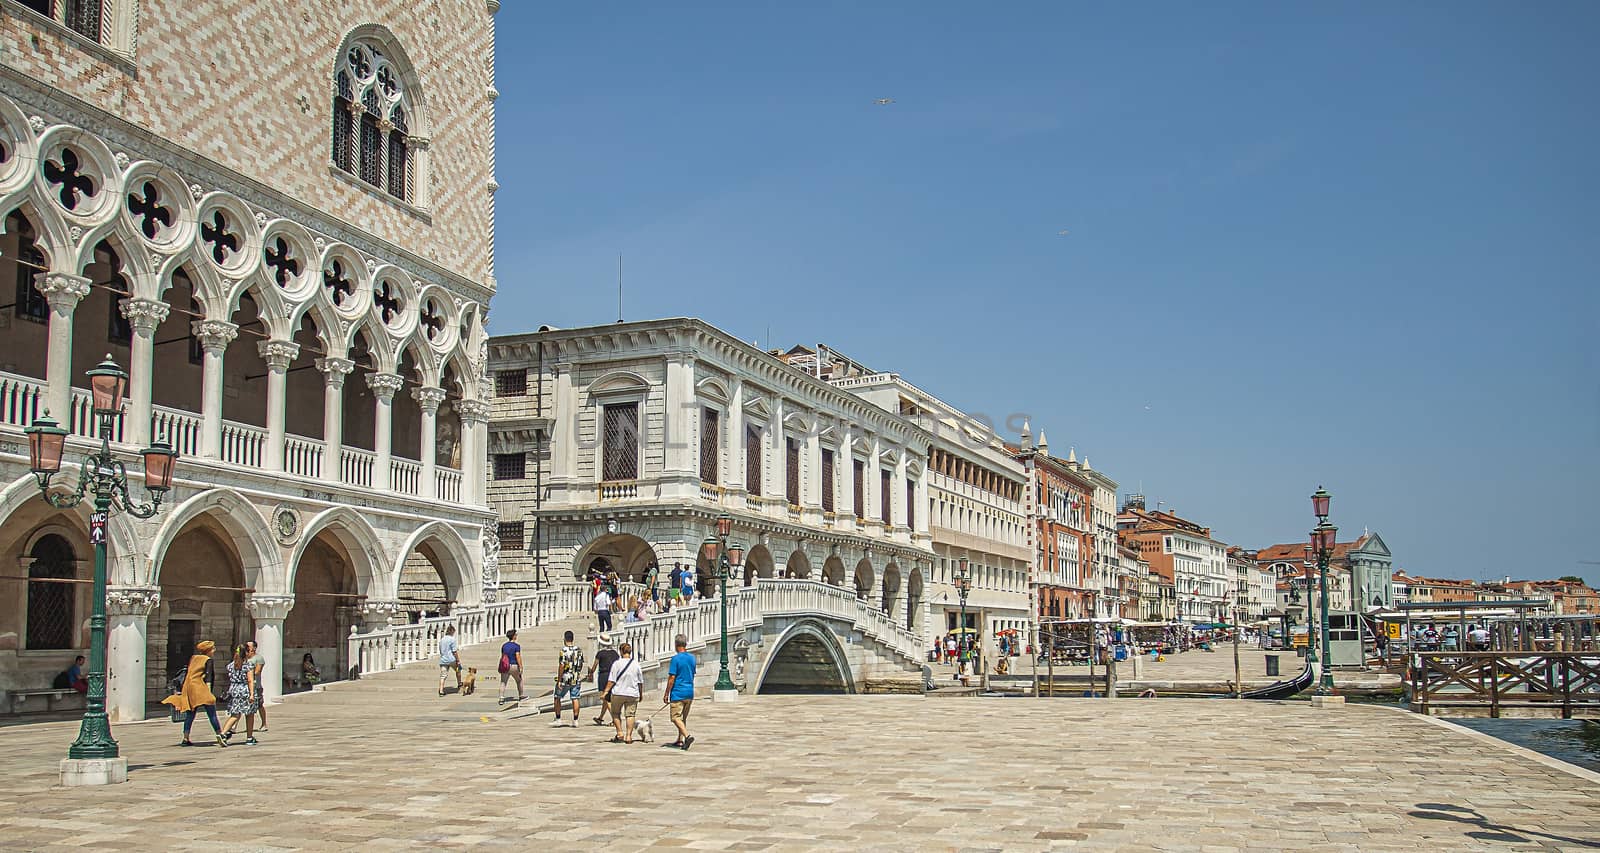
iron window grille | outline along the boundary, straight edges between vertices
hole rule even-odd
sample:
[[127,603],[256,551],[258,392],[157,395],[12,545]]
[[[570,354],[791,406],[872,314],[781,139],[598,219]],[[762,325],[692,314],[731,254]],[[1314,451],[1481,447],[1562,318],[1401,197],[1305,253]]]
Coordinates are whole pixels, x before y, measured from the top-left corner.
[[527,392],[527,370],[509,370],[495,372],[495,392],[497,397],[525,396]]
[[719,483],[720,416],[717,410],[703,407],[702,412],[699,448],[700,460],[700,478],[703,483],[714,484]]
[[493,454],[493,480],[505,480],[526,479],[526,453]]
[[638,403],[631,402],[603,406],[602,465],[602,479],[608,481],[635,480],[638,476]]
[[65,582],[75,577],[76,560],[70,545],[59,536],[49,535],[40,539],[33,547],[28,572],[27,596],[26,649],[68,649],[72,647],[72,630],[74,622],[74,584]]
[[497,528],[497,533],[502,551],[518,551],[525,550],[525,523],[521,521],[514,522],[499,522]]

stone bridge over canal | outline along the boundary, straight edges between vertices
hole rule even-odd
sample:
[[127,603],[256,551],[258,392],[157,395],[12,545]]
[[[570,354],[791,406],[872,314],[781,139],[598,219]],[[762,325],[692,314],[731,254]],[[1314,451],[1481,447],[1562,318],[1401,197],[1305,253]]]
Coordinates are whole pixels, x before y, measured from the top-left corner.
[[[849,589],[817,581],[763,578],[727,593],[730,669],[736,684],[743,693],[805,693],[920,692],[925,651],[922,638]],[[538,692],[551,673],[563,630],[572,630],[586,642],[591,659],[596,647],[630,643],[645,673],[647,689],[662,683],[676,634],[687,636],[689,650],[700,658],[696,694],[708,697],[718,672],[721,599],[715,596],[631,623],[623,623],[619,612],[614,630],[600,635],[591,609],[587,584],[571,583],[497,603],[458,608],[448,616],[351,635],[348,657],[364,676],[435,659],[439,639],[448,626],[455,624],[470,665],[496,660],[506,629],[517,628],[531,688]],[[621,595],[625,599],[643,590],[630,583]]]

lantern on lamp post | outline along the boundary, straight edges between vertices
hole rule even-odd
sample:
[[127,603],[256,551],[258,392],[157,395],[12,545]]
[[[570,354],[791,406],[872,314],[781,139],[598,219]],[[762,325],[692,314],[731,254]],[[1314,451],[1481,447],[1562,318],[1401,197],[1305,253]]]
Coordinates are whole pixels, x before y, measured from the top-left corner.
[[744,545],[737,543],[729,544],[728,539],[732,531],[732,517],[723,512],[716,517],[716,536],[704,539],[701,548],[701,554],[715,572],[720,585],[720,617],[719,674],[714,687],[713,700],[717,702],[735,702],[739,693],[732,679],[729,666],[728,643],[727,582],[729,575],[742,568],[745,552]]
[[1318,523],[1311,533],[1310,547],[1315,556],[1319,574],[1320,618],[1320,644],[1322,651],[1319,683],[1316,691],[1317,695],[1331,695],[1333,690],[1332,666],[1329,629],[1330,625],[1329,596],[1327,576],[1329,563],[1336,544],[1337,527],[1327,521],[1330,511],[1331,495],[1320,486],[1311,498]]
[[[89,534],[94,550],[94,570],[90,627],[91,639],[85,710],[77,740],[69,747],[68,760],[81,761],[121,760],[106,714],[106,607],[108,519],[113,508],[144,519],[155,515],[172,482],[177,453],[163,439],[140,451],[144,464],[144,485],[150,501],[136,504],[129,496],[125,466],[111,453],[110,440],[122,411],[128,376],[109,355],[87,374],[90,380],[92,413],[100,442],[99,450],[83,457],[75,492],[51,491],[51,481],[61,470],[67,431],[46,413],[24,430],[29,444],[30,467],[45,501],[61,510],[75,507],[91,494],[94,501]],[[103,783],[125,779],[125,768],[119,777],[107,771],[79,776]]]
[[958,560],[958,566],[953,581],[958,593],[960,602],[960,618],[958,625],[960,660],[969,660],[969,644],[968,629],[965,619],[966,605],[971,585],[971,578],[969,570],[969,562],[967,558],[963,557]]

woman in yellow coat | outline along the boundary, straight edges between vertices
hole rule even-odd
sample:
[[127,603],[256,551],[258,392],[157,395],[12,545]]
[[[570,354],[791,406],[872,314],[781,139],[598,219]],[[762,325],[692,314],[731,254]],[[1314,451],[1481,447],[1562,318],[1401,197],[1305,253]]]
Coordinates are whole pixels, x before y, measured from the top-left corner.
[[222,735],[215,709],[216,699],[210,687],[214,680],[214,671],[212,658],[215,648],[214,642],[207,640],[197,644],[195,653],[188,662],[186,673],[180,690],[162,701],[176,710],[185,713],[181,746],[191,746],[190,733],[197,711],[204,710],[216,734],[216,742],[220,748],[228,745]]

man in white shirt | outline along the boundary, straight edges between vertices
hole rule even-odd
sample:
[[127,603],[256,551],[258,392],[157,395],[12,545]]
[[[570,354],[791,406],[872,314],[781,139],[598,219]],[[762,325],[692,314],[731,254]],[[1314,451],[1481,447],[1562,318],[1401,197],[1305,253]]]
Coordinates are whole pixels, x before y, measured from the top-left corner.
[[623,643],[618,647],[619,659],[612,665],[605,692],[610,695],[610,708],[617,731],[617,735],[613,742],[631,743],[634,724],[643,684],[643,676],[637,662],[631,655],[631,644]]
[[603,633],[612,631],[612,618],[611,614],[612,600],[605,586],[602,585],[595,595],[593,600],[599,623],[599,631]]
[[459,657],[459,646],[455,635],[457,628],[453,625],[449,625],[439,642],[439,663],[440,669],[439,696],[445,696],[446,681],[447,675],[453,671],[455,676],[457,692],[462,689],[461,671]]

